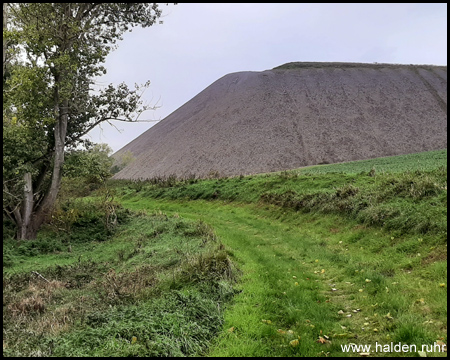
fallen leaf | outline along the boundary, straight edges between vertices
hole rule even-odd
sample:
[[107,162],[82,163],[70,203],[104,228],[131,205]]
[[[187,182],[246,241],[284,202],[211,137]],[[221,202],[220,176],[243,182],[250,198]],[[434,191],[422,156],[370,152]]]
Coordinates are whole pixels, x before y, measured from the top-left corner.
[[289,344],[294,347],[299,345],[299,341],[300,340],[296,339],[291,341],[290,342]]
[[132,345],[133,344],[137,342],[137,337],[133,336],[131,340]]
[[322,269],[321,272],[322,274],[325,273],[325,269]]
[[281,334],[285,334],[287,332],[281,329],[278,329],[277,332]]
[[447,352],[447,348],[446,344],[442,341],[441,340],[437,340],[436,343],[439,347],[440,346],[442,351]]
[[228,329],[228,333],[229,331],[230,333],[234,331],[235,329],[235,327],[232,327]]
[[330,342],[324,338],[325,337],[319,336],[319,339],[315,342],[319,343],[324,344],[328,342]]
[[427,353],[424,351],[418,351],[418,355],[421,357],[427,357]]
[[344,311],[343,310],[339,310],[338,313],[340,315],[344,314]]

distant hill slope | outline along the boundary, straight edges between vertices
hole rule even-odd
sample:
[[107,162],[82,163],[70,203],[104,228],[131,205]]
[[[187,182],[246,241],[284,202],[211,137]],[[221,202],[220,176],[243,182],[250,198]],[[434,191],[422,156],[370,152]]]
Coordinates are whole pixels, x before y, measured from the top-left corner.
[[219,79],[164,119],[114,154],[118,156],[125,151],[131,151],[137,159],[113,177],[117,179],[143,179],[174,174],[183,178],[192,174],[204,178],[214,171],[226,176],[284,170],[315,164],[347,161],[441,149],[447,148],[447,66],[340,63],[289,63],[274,69],[260,72],[241,72],[229,74]]

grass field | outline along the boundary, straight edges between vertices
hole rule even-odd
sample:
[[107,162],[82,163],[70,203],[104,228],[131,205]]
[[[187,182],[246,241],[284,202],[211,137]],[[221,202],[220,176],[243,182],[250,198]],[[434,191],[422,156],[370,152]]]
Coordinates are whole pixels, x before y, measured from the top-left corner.
[[[125,215],[117,231],[93,242],[85,221],[80,229],[72,225],[72,237],[49,240],[53,233],[44,231],[34,246],[6,241],[4,248],[4,355],[101,356],[312,356],[356,356],[367,351],[372,356],[418,356],[422,345],[447,344],[447,179],[446,150],[412,155],[333,165],[325,165],[284,172],[243,177],[197,180],[156,179],[146,182],[115,182],[110,184]],[[400,343],[418,346],[415,352],[376,351],[376,343],[383,345]],[[370,350],[343,351],[342,346],[372,345]],[[436,348],[427,355],[447,356]],[[31,271],[42,274],[49,282],[45,281]]]
[[313,166],[303,168],[296,171],[300,173],[317,174],[333,172],[351,173],[358,174],[356,173],[375,171],[375,173],[396,173],[408,171],[414,171],[418,170],[425,171],[432,170],[443,166],[447,166],[447,149],[441,150],[403,155],[370,159],[336,164]]

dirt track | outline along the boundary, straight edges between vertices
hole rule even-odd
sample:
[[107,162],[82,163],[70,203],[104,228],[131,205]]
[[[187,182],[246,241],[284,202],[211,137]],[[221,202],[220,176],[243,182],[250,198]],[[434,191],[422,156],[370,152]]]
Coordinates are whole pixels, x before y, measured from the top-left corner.
[[214,172],[227,176],[232,175],[249,174],[291,169],[314,164],[340,162],[447,148],[447,66],[337,63],[290,63],[281,68],[259,72],[242,72],[225,75],[157,124],[117,152],[114,157],[130,149],[137,160],[114,176],[118,179],[142,179],[174,174],[183,178],[194,173],[197,177],[205,177]]

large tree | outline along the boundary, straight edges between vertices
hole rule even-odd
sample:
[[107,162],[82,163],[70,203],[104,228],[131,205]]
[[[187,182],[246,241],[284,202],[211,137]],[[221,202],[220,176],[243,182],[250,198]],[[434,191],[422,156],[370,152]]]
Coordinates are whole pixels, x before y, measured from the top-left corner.
[[94,79],[107,72],[103,65],[106,57],[114,48],[125,32],[136,26],[149,27],[161,16],[161,11],[157,4],[138,3],[10,3],[4,12],[3,129],[3,212],[17,224],[17,239],[35,239],[38,230],[51,211],[60,188],[65,152],[84,144],[83,136],[100,123],[116,120],[136,121],[141,113],[149,108],[141,102],[142,93],[149,83],[131,90],[124,83],[116,87],[110,85],[102,89],[95,89]]

